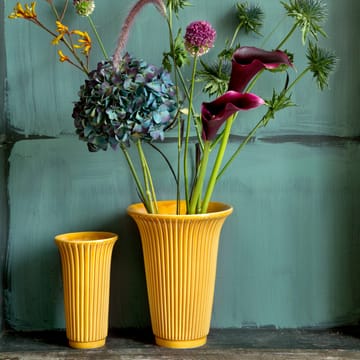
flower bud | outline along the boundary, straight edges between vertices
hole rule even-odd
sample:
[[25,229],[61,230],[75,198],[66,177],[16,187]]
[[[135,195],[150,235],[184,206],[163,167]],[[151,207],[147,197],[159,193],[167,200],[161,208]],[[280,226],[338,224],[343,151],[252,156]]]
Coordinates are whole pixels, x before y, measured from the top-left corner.
[[77,14],[78,14],[81,16],[88,16],[92,14],[95,8],[95,4],[94,0],[73,0],[73,4],[76,10]]

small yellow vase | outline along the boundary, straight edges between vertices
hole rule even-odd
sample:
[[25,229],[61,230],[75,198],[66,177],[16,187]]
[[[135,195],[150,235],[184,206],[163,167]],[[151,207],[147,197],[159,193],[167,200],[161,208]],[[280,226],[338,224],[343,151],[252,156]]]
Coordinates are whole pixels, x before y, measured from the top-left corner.
[[118,237],[116,234],[107,232],[79,232],[58,235],[54,238],[59,250],[61,259],[64,293],[64,302],[66,326],[66,333],[70,347],[81,349],[90,349],[104,346],[108,332],[108,324],[110,277],[111,259],[113,247]]
[[207,341],[207,337],[210,328],[216,273],[218,246],[221,229],[225,220],[232,212],[232,207],[222,203],[213,202],[209,205],[208,214],[184,215],[185,203],[181,201],[181,208],[180,215],[176,215],[176,201],[158,201],[159,214],[148,214],[142,203],[132,205],[127,208],[128,213],[135,221],[139,230],[142,243],[152,327],[156,344],[164,347],[175,348],[192,348],[204,345]]

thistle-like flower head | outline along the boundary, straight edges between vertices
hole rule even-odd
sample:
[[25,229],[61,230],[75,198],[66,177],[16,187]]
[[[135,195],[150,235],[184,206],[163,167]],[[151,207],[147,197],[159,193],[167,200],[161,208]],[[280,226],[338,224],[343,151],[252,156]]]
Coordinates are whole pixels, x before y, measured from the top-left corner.
[[208,21],[194,21],[187,26],[186,31],[184,38],[185,42],[185,46],[189,53],[193,56],[200,56],[208,52],[214,45],[215,40],[216,36],[216,32]]
[[250,32],[254,32],[259,34],[259,30],[263,23],[264,17],[264,13],[262,9],[257,5],[250,5],[246,2],[240,2],[236,4],[237,14],[239,21],[239,26],[244,29],[246,33]]
[[92,14],[95,8],[95,4],[94,0],[73,0],[73,4],[75,8],[77,13],[82,16],[88,16]]
[[185,0],[166,0],[166,6],[176,13],[177,15],[179,11],[179,10],[185,7],[186,6],[190,5],[190,2],[189,2]]
[[334,71],[337,61],[337,57],[333,52],[326,49],[320,48],[315,44],[309,42],[308,50],[306,55],[307,57],[310,69],[317,83],[318,87],[322,90],[328,86],[328,81],[330,73]]
[[287,15],[295,19],[295,24],[301,29],[302,35],[302,41],[304,45],[309,34],[311,34],[317,41],[318,37],[318,33],[326,37],[326,34],[322,27],[322,25],[327,18],[327,8],[325,2],[322,0],[290,0],[289,3],[281,2],[285,9],[287,13]]

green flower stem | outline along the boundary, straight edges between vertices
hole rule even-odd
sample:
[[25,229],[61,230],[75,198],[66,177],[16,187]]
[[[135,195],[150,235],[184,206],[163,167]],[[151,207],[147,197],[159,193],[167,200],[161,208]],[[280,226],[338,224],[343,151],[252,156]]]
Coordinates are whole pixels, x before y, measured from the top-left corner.
[[261,44],[260,48],[264,48],[266,43],[267,43],[272,36],[277,30],[283,22],[287,17],[285,14],[282,19],[278,22],[271,32],[266,36]]
[[232,39],[229,45],[229,48],[232,48],[233,45],[240,30],[242,26],[241,25],[240,23],[236,28],[233,35]]
[[[230,43],[227,47],[227,49],[231,49],[241,28],[242,27],[240,23],[236,28],[233,34],[233,35],[232,39]],[[220,57],[219,62],[219,67],[218,65],[219,72],[219,76],[221,75],[222,71],[223,57]]]
[[[195,117],[195,111],[194,111],[192,102],[190,102],[190,96],[189,91],[187,88],[185,80],[183,76],[183,75],[178,67],[176,67],[176,72],[179,77],[186,97],[189,101],[189,112],[191,112],[192,116]],[[201,130],[200,132],[201,127],[196,121],[195,124],[195,128],[198,142],[200,145],[202,150],[204,146],[203,141],[201,135]]]
[[201,209],[201,213],[206,213],[210,201],[217,181],[218,175],[227,146],[230,135],[233,122],[235,118],[235,115],[232,115],[226,122],[223,137],[219,147],[218,153],[210,177],[206,191],[202,204]]
[[141,183],[136,171],[136,170],[129,154],[127,150],[125,145],[121,144],[120,143],[120,147],[123,152],[124,155],[129,167],[137,188],[139,194],[142,202],[143,202],[148,212],[150,212],[151,209],[149,205],[146,200],[145,194]]
[[[187,208],[188,210],[189,204],[189,199],[190,195],[189,194],[188,171],[188,166],[187,162],[188,158],[188,153],[190,133],[191,123],[191,118],[192,114],[190,110],[189,108],[186,125],[186,130],[184,150],[184,170],[183,168],[184,174],[184,178],[185,196]],[[194,56],[193,66],[192,73],[190,90],[189,97],[189,104],[192,104],[193,100],[194,87],[195,83],[196,66],[197,62],[197,56]]]
[[178,139],[177,150],[177,175],[176,196],[177,201],[176,206],[176,214],[180,214],[180,210],[181,190],[181,185],[180,187],[181,181],[181,164],[182,144],[182,124],[181,120],[178,119],[177,129],[178,131],[177,141]]
[[143,172],[144,182],[145,186],[146,200],[150,209],[151,214],[152,213],[158,213],[155,191],[153,184],[151,173],[142,148],[141,141],[142,140],[138,140],[136,144],[137,146],[139,156]]
[[264,71],[264,69],[261,69],[255,76],[251,81],[250,83],[247,87],[246,92],[250,92],[256,83],[258,79],[259,79],[261,75]]
[[218,181],[222,175],[223,175],[226,170],[234,160],[243,148],[249,141],[263,124],[264,122],[267,118],[268,113],[270,117],[270,111],[268,111],[249,133],[245,139],[242,142],[237,149],[219,172],[216,180]]
[[[270,110],[270,108],[267,112],[249,133],[230,158],[221,170],[218,175],[217,180],[218,181],[223,174],[230,165],[241,151],[243,148],[255,134],[259,128],[266,124],[272,116],[277,110],[276,109]],[[286,90],[284,95],[290,91],[296,84],[306,73],[310,71],[309,67],[302,71],[302,72],[291,84]]]
[[[281,48],[287,41],[292,35],[296,29],[297,28],[297,24],[294,24],[293,26],[288,33],[279,44],[276,48],[277,50]],[[246,92],[250,92],[263,72],[264,72],[264,69],[263,69],[258,72],[247,87]]]
[[193,192],[191,198],[190,204],[188,210],[188,214],[192,214],[196,213],[197,207],[199,203],[200,198],[205,178],[208,163],[209,157],[211,150],[211,141],[205,141],[204,146],[203,155],[199,165],[199,172]]
[[98,33],[95,25],[90,15],[86,17],[88,18],[88,20],[93,31],[97,39],[98,43],[105,58],[107,61],[109,58],[109,57],[106,51],[102,41]]
[[[177,116],[178,117],[177,122],[177,175],[175,176],[176,180],[176,214],[180,214],[181,187],[181,165],[182,143],[182,123],[180,118],[180,114],[178,111]],[[173,16],[172,9],[171,5],[168,9],[167,23],[169,32],[169,36],[170,46],[172,53],[172,57],[174,65],[175,70],[174,75],[175,77],[176,95],[179,104],[180,103],[180,99],[178,81],[179,76],[184,86],[184,79],[178,75],[182,75],[176,63],[175,58],[175,52],[173,32]]]
[[288,33],[284,38],[279,44],[276,48],[277,50],[281,48],[287,41],[292,35],[297,28],[297,23],[295,23]]
[[304,69],[296,78],[288,87],[286,91],[287,92],[289,92],[297,83],[297,82],[301,80],[303,76],[311,70],[310,67],[308,67]]

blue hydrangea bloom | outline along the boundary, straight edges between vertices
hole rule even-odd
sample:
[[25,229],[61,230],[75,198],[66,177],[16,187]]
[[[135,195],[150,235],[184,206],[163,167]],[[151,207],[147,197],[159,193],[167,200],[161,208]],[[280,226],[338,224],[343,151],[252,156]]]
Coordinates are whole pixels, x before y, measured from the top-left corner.
[[72,114],[77,133],[80,139],[86,141],[90,151],[106,150],[109,145],[115,149],[120,143],[129,146],[131,140],[140,138],[146,141],[163,140],[165,131],[172,126],[178,107],[175,85],[172,83],[169,72],[126,54],[119,65],[118,69],[114,71],[112,61],[100,62],[95,70],[90,73],[85,83],[80,87],[79,100],[75,103]]

